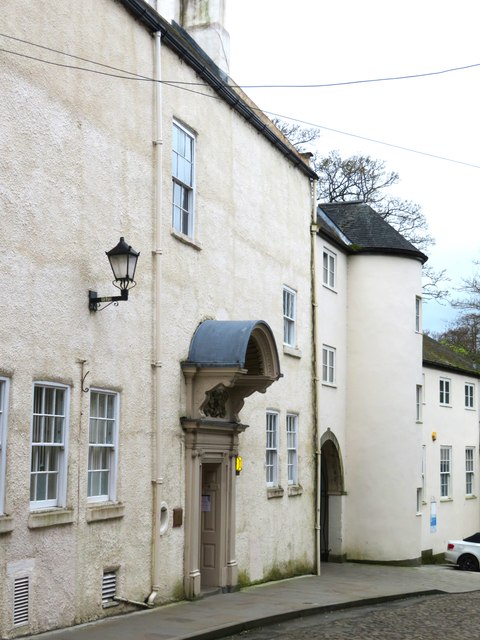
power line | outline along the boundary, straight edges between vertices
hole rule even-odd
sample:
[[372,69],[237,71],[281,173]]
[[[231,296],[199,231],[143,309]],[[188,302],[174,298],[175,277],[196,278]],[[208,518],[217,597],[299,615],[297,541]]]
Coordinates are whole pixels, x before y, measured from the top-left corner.
[[[164,80],[159,80],[146,76],[131,72],[54,49],[4,34],[0,33],[0,37],[4,37],[46,50],[102,67],[120,72],[115,74],[103,71],[47,60],[1,48],[0,52],[7,53],[45,64],[81,71],[88,72],[123,80],[136,80],[150,82],[160,82],[168,86],[213,99],[222,100],[218,96],[197,91],[188,87],[193,85],[198,86],[209,86],[203,83],[188,83]],[[342,135],[359,139],[396,149],[473,168],[480,169],[480,165],[465,162],[383,141],[317,124],[264,110],[251,106],[250,108],[255,111],[315,128],[321,129]],[[480,63],[463,67],[413,76],[406,76],[394,78],[386,78],[374,80],[356,81],[345,83],[337,83],[329,85],[307,85],[311,86],[339,86],[343,84],[357,84],[363,82],[373,82],[397,79],[404,79],[408,77],[422,77],[428,75],[435,75],[480,66]],[[303,85],[289,85],[293,88],[301,88]],[[262,88],[251,84],[250,89],[255,87]]]
[[[83,57],[68,53],[49,47],[13,36],[1,33],[0,32],[0,37],[2,37],[58,54],[78,60],[123,73],[133,77],[130,79],[138,79],[152,81],[153,79],[147,76],[142,75],[95,61]],[[58,66],[64,66],[68,68],[77,69],[94,72],[96,70],[76,67],[68,65],[62,65],[59,63],[50,62],[39,58],[31,57],[32,59],[47,63],[48,64],[58,64]],[[24,54],[9,51],[1,50],[21,56]],[[22,57],[30,57],[25,55]],[[115,75],[112,77],[119,77]]]
[[408,152],[449,162],[466,166],[473,168],[480,169],[480,165],[478,165],[426,152],[383,141],[378,140],[364,136],[343,131],[322,125],[298,119],[268,111],[263,112],[271,116],[287,120],[322,130],[323,129],[335,133],[359,139]]
[[[127,73],[132,75],[123,75],[110,73],[103,71],[76,66],[44,59],[14,51],[0,48],[0,52],[6,53],[45,64],[74,70],[87,72],[118,79],[129,80],[137,80],[149,82],[156,82],[209,98],[221,100],[219,97],[204,93],[191,89],[182,84],[207,86],[209,85],[198,83],[186,83],[164,80],[159,80],[119,69],[122,73]],[[71,56],[88,62],[114,70],[117,68],[100,63],[96,63],[87,59]],[[42,45],[33,45],[37,47]]]
[[354,85],[358,84],[377,83],[382,82],[404,80],[427,77],[451,73],[478,67],[480,67],[480,63],[473,64],[436,71],[405,75],[376,78],[329,83],[315,84],[280,84],[258,85],[238,85],[244,88],[323,88]]
[[135,80],[140,80],[151,81],[150,78],[135,77],[109,73],[98,70],[75,66],[53,61],[43,59],[2,48],[0,48],[0,52],[1,52],[32,60],[38,62],[59,67],[73,69],[116,78],[120,79]]
[[[480,67],[480,63],[475,63],[467,65],[427,72],[394,76],[328,83],[280,84],[246,84],[236,86],[249,89],[254,88],[323,88],[373,83],[404,80],[442,75],[470,69]],[[139,74],[114,67],[109,65],[71,54],[49,47],[6,34],[0,33],[0,36],[62,55],[103,67],[126,74],[134,79],[151,81],[155,81],[155,79]],[[209,86],[204,83],[197,83],[170,81],[160,81],[162,82],[183,85]],[[63,66],[58,63],[49,62],[56,65]]]

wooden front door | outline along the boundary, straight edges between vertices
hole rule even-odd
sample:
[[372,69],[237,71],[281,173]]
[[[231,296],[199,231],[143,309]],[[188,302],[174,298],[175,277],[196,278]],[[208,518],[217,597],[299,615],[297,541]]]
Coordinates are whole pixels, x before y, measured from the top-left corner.
[[221,463],[203,463],[202,468],[201,517],[201,537],[200,560],[201,583],[202,587],[215,587],[220,585],[220,560],[221,484]]

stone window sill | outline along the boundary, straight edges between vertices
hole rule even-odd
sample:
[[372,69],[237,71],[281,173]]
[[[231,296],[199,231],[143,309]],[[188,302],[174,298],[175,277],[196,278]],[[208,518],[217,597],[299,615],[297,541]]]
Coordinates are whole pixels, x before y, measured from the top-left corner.
[[124,505],[121,503],[107,503],[105,504],[94,504],[88,507],[86,517],[87,523],[103,521],[114,519],[123,518],[125,509]]
[[295,347],[289,346],[284,344],[283,347],[283,353],[286,355],[299,359],[303,356],[301,350]]
[[322,283],[322,286],[326,289],[332,292],[333,293],[337,294],[338,292],[338,290],[336,288],[332,287],[325,283]]
[[0,515],[0,535],[6,533],[13,531],[14,525],[14,520],[12,516],[4,515]]
[[302,495],[303,491],[303,487],[302,486],[297,484],[298,485],[290,485],[287,490],[288,496],[295,496]]
[[279,498],[283,497],[284,493],[284,489],[279,486],[275,486],[277,487],[267,487],[267,498],[270,499],[275,498]]
[[73,509],[63,508],[58,508],[54,509],[51,509],[29,513],[28,526],[30,529],[54,526],[56,526],[73,523],[74,519],[74,513]]
[[197,250],[200,251],[202,250],[202,245],[198,241],[191,237],[181,233],[172,228],[171,231],[171,235],[176,239],[184,244],[188,245]]

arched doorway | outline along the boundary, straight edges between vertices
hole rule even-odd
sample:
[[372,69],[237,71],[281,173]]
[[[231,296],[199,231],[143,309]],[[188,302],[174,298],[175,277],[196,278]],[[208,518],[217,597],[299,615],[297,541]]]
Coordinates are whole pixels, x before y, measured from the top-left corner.
[[343,560],[342,527],[343,497],[345,493],[344,488],[344,477],[340,449],[338,441],[334,434],[328,429],[321,438],[321,490],[320,521],[321,555],[321,561],[339,561]]
[[186,471],[185,538],[185,575],[184,584],[187,597],[194,598],[204,592],[217,588],[229,592],[237,585],[238,575],[235,547],[235,510],[236,482],[235,465],[240,435],[249,425],[240,423],[239,414],[246,398],[257,391],[262,393],[281,376],[278,354],[273,333],[264,321],[217,321],[209,320],[199,324],[191,342],[188,359],[181,365],[186,384],[186,416],[180,420],[185,433]]

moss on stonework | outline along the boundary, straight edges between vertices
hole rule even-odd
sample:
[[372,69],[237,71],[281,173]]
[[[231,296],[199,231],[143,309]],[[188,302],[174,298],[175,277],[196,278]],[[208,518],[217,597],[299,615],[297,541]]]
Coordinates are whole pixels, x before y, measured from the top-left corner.
[[248,573],[243,570],[239,571],[238,578],[238,586],[241,588],[258,584],[286,579],[302,575],[308,575],[313,573],[313,568],[312,564],[305,561],[289,561],[286,563],[272,565],[260,580],[251,581]]
[[433,554],[432,549],[422,551],[421,560],[422,564],[445,564],[445,557],[444,553]]
[[172,591],[172,599],[176,601],[184,600],[185,598],[185,592],[184,588],[183,581],[177,581]]
[[238,587],[241,588],[248,586],[252,584],[248,572],[244,570],[240,570],[238,573]]

